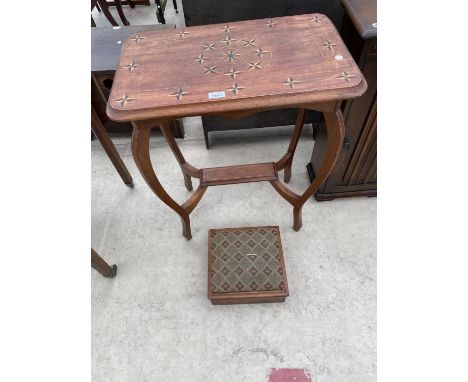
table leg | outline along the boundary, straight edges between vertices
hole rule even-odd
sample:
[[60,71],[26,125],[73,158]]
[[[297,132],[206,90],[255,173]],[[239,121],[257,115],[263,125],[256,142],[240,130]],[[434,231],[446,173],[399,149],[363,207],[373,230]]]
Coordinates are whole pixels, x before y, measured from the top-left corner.
[[295,127],[287,152],[275,165],[278,172],[284,168],[284,182],[289,183],[291,176],[291,172],[292,164],[296,148],[303,129],[306,113],[306,109],[299,109]]
[[176,142],[171,131],[170,127],[169,122],[161,122],[159,125],[163,135],[165,137],[166,141],[171,149],[179,164],[183,173],[185,186],[188,191],[192,191],[193,189],[191,180],[191,176],[187,172],[186,168],[183,166],[187,163]]
[[115,276],[117,272],[117,267],[115,264],[111,266],[106,263],[91,247],[91,264],[92,268],[99,272],[102,276],[110,278],[116,277]]
[[133,180],[129,172],[116,149],[102,123],[97,113],[91,104],[91,127],[93,132],[100,142],[114,166],[117,171],[126,185],[132,188],[134,187]]
[[114,26],[118,26],[118,24],[113,17],[109,10],[106,0],[97,0],[100,7],[102,11],[110,23]]
[[127,19],[123,11],[121,0],[114,0],[119,16],[125,26],[129,26],[130,24],[130,23]]
[[[132,137],[132,152],[134,159],[141,174],[148,185],[152,190],[160,199],[164,203],[177,213],[181,219],[183,230],[183,235],[187,240],[191,239],[190,214],[199,202],[206,191],[207,187],[199,186],[196,191],[192,194],[186,202],[180,205],[167,193],[159,181],[155,173],[150,159],[149,146],[151,127],[145,126],[144,122],[132,122],[134,126]],[[194,177],[200,171],[184,161],[181,165],[182,170]],[[166,126],[162,122],[161,125]]]
[[324,105],[323,109],[319,107],[314,107],[313,110],[322,111],[325,119],[327,132],[327,147],[322,157],[322,162],[320,168],[317,172],[316,176],[307,189],[302,195],[298,195],[285,186],[280,180],[269,181],[277,192],[293,206],[294,230],[298,231],[302,226],[302,208],[305,203],[314,193],[326,179],[330,173],[340,153],[342,144],[344,137],[344,122],[340,107],[340,101],[331,105]]

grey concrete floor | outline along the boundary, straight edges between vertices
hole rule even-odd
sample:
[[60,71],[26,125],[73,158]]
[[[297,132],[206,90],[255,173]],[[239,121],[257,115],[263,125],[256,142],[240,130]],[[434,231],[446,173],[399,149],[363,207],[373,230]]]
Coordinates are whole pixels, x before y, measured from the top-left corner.
[[[376,380],[376,198],[352,198],[319,203],[311,199],[303,208],[303,227],[298,233],[292,230],[292,209],[267,182],[228,186],[211,187],[191,216],[193,238],[189,241],[182,237],[179,218],[153,194],[143,181],[132,159],[129,135],[113,135],[113,139],[134,180],[134,190],[125,186],[97,141],[92,141],[92,245],[109,263],[118,265],[118,273],[115,279],[105,279],[92,270],[92,381],[201,381],[264,382],[271,368],[308,368],[314,382],[363,382]],[[280,225],[290,293],[284,304],[213,306],[207,298],[207,232],[209,228],[250,226]],[[256,129],[212,134],[213,148],[205,150],[200,117],[184,119],[186,138],[178,141],[187,160],[198,167],[277,160],[287,148],[292,127]],[[151,143],[152,162],[162,183],[180,203],[191,194],[185,190],[179,167],[159,132],[154,132]],[[309,183],[305,166],[310,158],[313,142],[308,125],[296,151],[291,186],[295,191],[303,191]],[[155,14],[153,7],[136,7],[138,12]],[[137,24],[137,19],[124,7],[130,21]]]

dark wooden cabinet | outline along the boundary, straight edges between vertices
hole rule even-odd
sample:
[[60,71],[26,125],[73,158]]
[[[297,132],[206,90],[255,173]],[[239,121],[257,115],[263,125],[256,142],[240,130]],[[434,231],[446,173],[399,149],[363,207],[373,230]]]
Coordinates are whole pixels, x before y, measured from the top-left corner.
[[[341,153],[331,173],[327,179],[314,195],[316,200],[321,201],[350,196],[377,196],[377,46],[376,5],[375,0],[342,0],[346,11],[340,31],[343,39],[361,70],[368,84],[368,90],[364,95],[357,99],[345,102],[342,107],[345,124],[345,137]],[[315,144],[310,163],[306,166],[312,182],[315,176],[315,169],[319,168],[322,156],[327,143],[326,131],[323,124],[318,124],[314,130]]]

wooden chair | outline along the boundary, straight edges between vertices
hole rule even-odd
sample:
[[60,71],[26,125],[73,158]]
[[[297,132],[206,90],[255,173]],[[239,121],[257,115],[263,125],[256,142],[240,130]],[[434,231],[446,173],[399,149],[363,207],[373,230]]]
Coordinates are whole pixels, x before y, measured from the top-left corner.
[[[109,5],[106,0],[91,0],[91,11],[96,7],[98,7],[98,10],[102,11],[108,20],[114,27],[119,25],[115,20],[112,15],[109,9]],[[126,18],[122,6],[122,0],[114,0],[114,2],[121,20],[124,25],[127,26],[131,24]],[[131,0],[127,0],[129,4],[133,9],[134,5]],[[92,26],[96,26],[92,17],[91,22]]]
[[[156,15],[159,23],[163,24],[167,24],[164,16],[164,12],[167,4],[167,0],[155,0],[156,5],[157,7],[157,11]],[[178,13],[177,1],[173,0],[173,5],[176,13]]]

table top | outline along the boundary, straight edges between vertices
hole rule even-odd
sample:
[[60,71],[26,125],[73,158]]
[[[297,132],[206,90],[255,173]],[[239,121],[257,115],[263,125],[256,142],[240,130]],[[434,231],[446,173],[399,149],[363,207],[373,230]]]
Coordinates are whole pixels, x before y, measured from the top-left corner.
[[343,5],[351,19],[357,31],[363,39],[371,39],[377,37],[377,0],[341,0]]
[[177,117],[253,109],[266,109],[354,98],[363,94],[368,86],[333,24],[326,16],[319,14],[303,15],[183,28],[135,34],[125,42],[107,106],[107,113],[112,120],[123,121]]
[[111,27],[95,27],[91,28],[91,72],[102,72],[113,71],[117,68],[123,43],[132,35],[139,32],[161,30],[169,28],[175,28],[175,24],[158,24],[154,25],[138,25]]

